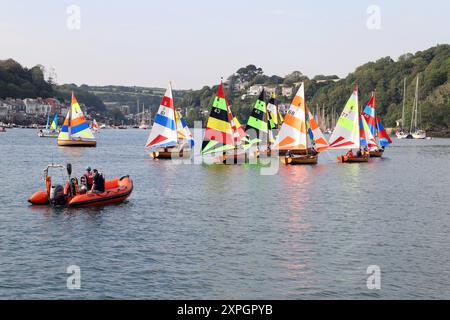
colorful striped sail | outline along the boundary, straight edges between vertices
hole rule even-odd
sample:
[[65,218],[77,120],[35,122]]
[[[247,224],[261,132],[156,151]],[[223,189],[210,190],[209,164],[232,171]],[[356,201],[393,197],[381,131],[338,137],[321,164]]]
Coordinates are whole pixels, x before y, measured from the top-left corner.
[[313,140],[315,144],[315,148],[317,152],[321,152],[329,148],[329,145],[326,139],[323,134],[323,133],[308,107],[307,106],[308,118],[309,119],[308,124],[309,129],[308,131],[310,134],[311,140]]
[[48,130],[49,129],[50,119],[50,115],[48,112],[47,116],[47,120],[45,128],[46,129]]
[[250,139],[258,139],[258,142],[262,141],[263,137],[267,137],[268,128],[267,117],[267,108],[266,103],[264,100],[265,93],[263,89],[262,91],[254,106],[254,107],[248,119],[246,127],[246,132]]
[[304,83],[302,83],[290,106],[290,109],[286,115],[277,138],[272,149],[279,150],[306,149],[307,141],[306,116],[305,102],[304,87]]
[[358,90],[356,87],[351,96],[347,102],[342,113],[330,138],[329,142],[330,148],[335,149],[353,149],[351,148],[360,149],[360,140],[358,102]]
[[272,130],[278,130],[280,127],[282,122],[281,119],[281,114],[279,114],[278,108],[275,101],[275,94],[272,94],[272,95],[267,105],[267,120],[269,129],[268,132],[269,138],[268,136],[268,140],[272,145],[275,141],[274,135]]
[[89,124],[84,115],[78,103],[74,94],[72,92],[71,106],[68,112],[58,137],[58,140],[62,140],[95,141],[95,137],[89,127]]
[[191,147],[191,149],[194,145],[194,140],[185,120],[179,111],[177,111],[176,114],[177,125],[178,131],[178,139],[182,141],[187,141]]
[[362,147],[367,147],[370,149],[368,150],[378,149],[378,146],[374,137],[364,117],[362,115],[360,118],[360,143]]
[[221,83],[213,103],[212,107],[205,131],[201,153],[204,155],[234,149],[237,141],[240,141],[239,132],[236,126],[237,121],[235,121],[230,108],[226,99],[222,83]]
[[55,113],[55,115],[51,124],[51,127],[49,127],[53,130],[57,130],[58,128],[58,113]]
[[98,132],[100,131],[97,121],[94,119],[93,118],[92,127],[94,131],[94,132]]
[[267,116],[269,128],[270,129],[272,130],[277,129],[281,126],[281,114],[279,114],[278,108],[275,101],[275,96],[273,93],[267,104]]
[[386,131],[384,127],[381,123],[380,119],[376,112],[376,102],[375,93],[372,93],[372,97],[363,110],[362,115],[365,119],[373,136],[376,137],[378,132],[379,141],[381,146],[386,146],[392,143],[392,141]]
[[[235,136],[238,137],[234,140],[237,142],[244,141],[249,141],[248,138],[248,136],[246,132],[242,127],[238,119],[234,115],[232,123],[234,124],[235,128]],[[233,125],[232,126],[233,128]]]
[[382,124],[379,116],[377,116],[377,124],[378,136],[379,142],[382,147],[384,147],[390,144],[392,144],[392,140],[391,139],[387,133],[383,125]]
[[165,147],[172,147],[177,145],[178,141],[177,131],[177,127],[175,119],[175,109],[174,105],[171,85],[169,85],[163,98],[162,99],[160,106],[154,120],[154,124],[153,125],[145,147],[146,151],[154,151],[158,148]]
[[376,122],[375,117],[376,119],[375,100],[375,95],[373,92],[370,100],[365,107],[362,112],[362,115],[365,119],[373,136],[377,135],[376,134]]

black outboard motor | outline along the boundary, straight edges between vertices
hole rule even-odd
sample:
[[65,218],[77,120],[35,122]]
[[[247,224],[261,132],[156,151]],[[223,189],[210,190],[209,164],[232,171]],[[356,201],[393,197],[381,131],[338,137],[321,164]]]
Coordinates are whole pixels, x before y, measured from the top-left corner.
[[62,185],[61,185],[52,186],[52,187],[50,191],[50,195],[49,199],[51,204],[55,206],[60,205],[65,205],[64,188]]

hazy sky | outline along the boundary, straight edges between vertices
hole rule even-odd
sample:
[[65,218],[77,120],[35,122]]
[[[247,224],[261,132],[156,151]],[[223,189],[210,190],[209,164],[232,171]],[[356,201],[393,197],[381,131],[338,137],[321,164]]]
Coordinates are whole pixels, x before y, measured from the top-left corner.
[[[29,67],[38,64],[55,68],[58,82],[97,85],[117,84],[165,87],[171,79],[175,89],[197,88],[218,83],[221,76],[227,77],[240,67],[252,64],[262,67],[266,74],[283,76],[297,69],[310,77],[319,74],[334,74],[345,76],[359,65],[388,55],[396,59],[401,54],[426,49],[439,43],[450,43],[450,1],[362,0],[336,1],[264,0],[260,1],[232,0],[189,1],[173,0],[123,1],[90,0],[42,0],[38,1],[0,0],[0,59],[12,58]],[[80,30],[70,30],[67,26],[67,7],[71,5],[78,5],[81,11]],[[369,15],[366,11],[370,5],[378,5],[381,11],[380,29],[371,30],[366,26]]]

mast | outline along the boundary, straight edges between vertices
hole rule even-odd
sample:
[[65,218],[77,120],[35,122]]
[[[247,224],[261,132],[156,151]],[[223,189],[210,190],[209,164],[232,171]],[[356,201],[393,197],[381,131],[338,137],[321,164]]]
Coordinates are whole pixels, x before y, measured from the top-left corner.
[[[307,127],[306,118],[307,107],[306,104],[306,100],[305,98],[304,105],[304,120],[303,118],[305,126],[306,127]],[[306,155],[308,155],[308,137],[309,135],[307,131],[306,136],[306,143],[305,145]]]
[[145,103],[143,102],[142,118],[141,123],[145,125]]
[[325,131],[326,129],[326,125],[325,110],[325,106],[323,102],[322,109],[322,131]]
[[410,127],[410,133],[414,132],[413,131],[414,118],[415,112],[416,98],[414,98],[414,100],[412,110],[411,122]]
[[[178,116],[175,104],[174,105],[174,116],[175,124],[176,138],[176,142],[178,146],[178,129],[177,118]],[[169,84],[170,89],[171,93],[172,99],[174,102],[174,97],[172,89],[172,85],[170,81]]]
[[335,116],[334,107],[335,109],[334,104],[331,108],[331,118],[330,122],[331,120],[330,131],[333,127],[334,129],[335,123],[334,125],[335,120]]
[[[356,103],[356,111],[358,115],[358,119],[357,123],[359,127],[360,124],[360,120],[359,119],[360,115],[359,110],[359,88],[357,83],[355,89],[357,93],[356,98],[357,98]],[[361,150],[361,141],[360,136],[357,140],[358,145],[358,149]],[[358,129],[358,133],[360,132]]]
[[418,116],[420,115],[421,118],[421,112],[420,114],[418,108],[419,94],[419,75],[417,76],[416,85],[416,116],[415,123],[416,131],[418,128]]
[[73,90],[72,92],[72,96],[71,103],[69,111],[69,115],[68,128],[68,139],[71,140],[71,132],[72,130],[71,128],[72,124],[71,126],[72,114],[72,103],[74,96]]
[[402,131],[405,125],[405,104],[406,88],[406,77],[404,78],[404,82],[403,99],[402,116],[401,130],[402,128]]
[[139,98],[137,98],[137,116],[138,114],[137,118],[137,122],[139,123],[140,113],[140,109]]
[[271,130],[269,123],[269,111],[266,103],[266,110],[265,121],[267,124],[267,130],[266,134],[267,144],[266,150],[269,150],[270,148],[270,133],[269,133]]
[[47,116],[47,121],[46,128],[48,131],[49,127],[49,123],[50,117],[49,119],[50,114],[48,111]]

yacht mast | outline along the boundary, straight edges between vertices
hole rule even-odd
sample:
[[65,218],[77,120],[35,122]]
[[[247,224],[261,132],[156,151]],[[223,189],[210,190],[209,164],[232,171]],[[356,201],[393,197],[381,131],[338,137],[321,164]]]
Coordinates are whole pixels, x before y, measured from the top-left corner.
[[405,104],[406,88],[406,77],[404,79],[404,83],[403,98],[403,102],[402,115],[402,119],[401,128],[403,131],[403,129],[405,125]]
[[[419,98],[419,76],[417,76],[416,87],[416,129],[418,129],[418,121],[420,126],[421,124],[421,111],[420,113],[418,104]],[[419,118],[420,116],[420,120]]]

